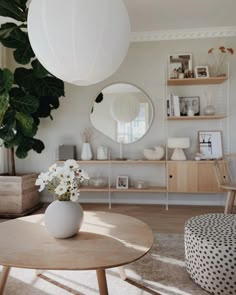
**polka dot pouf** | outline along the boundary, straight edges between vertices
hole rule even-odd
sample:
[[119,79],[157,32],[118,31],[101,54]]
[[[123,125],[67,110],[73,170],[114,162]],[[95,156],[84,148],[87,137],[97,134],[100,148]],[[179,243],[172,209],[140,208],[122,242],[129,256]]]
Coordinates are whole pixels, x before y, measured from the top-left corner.
[[212,294],[223,295],[236,295],[236,215],[230,214],[206,214],[189,219],[185,225],[185,262],[187,271],[193,280],[204,289]]

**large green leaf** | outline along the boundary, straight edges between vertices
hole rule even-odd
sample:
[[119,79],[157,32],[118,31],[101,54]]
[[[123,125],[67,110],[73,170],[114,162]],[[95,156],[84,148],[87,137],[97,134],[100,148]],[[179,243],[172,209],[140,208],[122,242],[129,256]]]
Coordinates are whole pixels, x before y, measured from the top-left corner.
[[1,38],[1,40],[2,44],[6,47],[15,49],[14,53],[14,57],[16,61],[20,64],[28,64],[33,57],[35,56],[30,44],[27,31],[26,33],[18,27],[14,27],[9,33],[8,37],[4,38]]
[[14,29],[15,30],[17,27],[18,26],[14,23],[4,23],[6,24],[2,24],[0,28],[0,41],[2,41],[4,39],[8,38]]
[[32,117],[24,113],[20,112],[16,112],[15,117],[19,124],[24,135],[27,136],[32,136],[33,133],[34,135],[34,129],[33,125],[34,121]]
[[0,94],[9,92],[13,84],[14,78],[13,74],[10,70],[6,69],[2,70],[0,68]]
[[26,96],[20,97],[14,97],[11,99],[12,105],[16,110],[27,114],[32,114],[36,112],[39,106],[39,102],[38,98],[33,96],[27,95]]
[[49,116],[50,116],[51,112],[51,108],[52,109],[48,100],[47,97],[40,97],[40,103],[39,107],[37,111],[34,115],[41,118],[45,118]]
[[7,93],[3,93],[5,94],[0,95],[0,126],[2,125],[3,119],[8,108],[9,98],[9,94]]
[[34,72],[35,77],[39,78],[43,78],[47,76],[48,74],[48,72],[37,59],[36,59],[31,62],[31,63],[33,70],[33,74]]
[[[5,0],[1,0],[0,3],[0,15],[3,16],[12,18],[19,21],[25,22],[27,19],[27,13],[21,9],[22,8],[22,4],[21,6],[21,8],[17,6],[17,1]],[[22,0],[21,3],[23,3]]]
[[36,92],[38,96],[53,96],[60,97],[65,95],[64,90],[64,85],[63,81],[59,80],[58,78],[52,77],[44,77],[46,78],[38,79],[37,78],[37,82],[35,86]]
[[34,94],[34,88],[37,81],[33,73],[33,70],[20,67],[21,68],[17,68],[14,73],[14,82],[21,87],[26,90],[32,92],[30,93]]
[[27,157],[28,153],[28,151],[32,149],[38,153],[41,153],[42,151],[45,147],[42,141],[34,138],[25,137],[23,142],[19,145],[16,151],[16,155],[20,158],[24,158]]
[[27,114],[31,114],[36,112],[39,106],[39,101],[37,97],[36,97],[28,95],[24,96],[15,96],[11,97],[11,101],[12,105],[17,111]]
[[5,90],[5,91],[9,92],[12,87],[14,81],[14,77],[13,73],[9,70],[8,69],[4,69],[3,72],[3,83]]
[[26,11],[27,10],[27,6],[26,5],[28,1],[29,0],[14,0],[17,5],[23,10]]

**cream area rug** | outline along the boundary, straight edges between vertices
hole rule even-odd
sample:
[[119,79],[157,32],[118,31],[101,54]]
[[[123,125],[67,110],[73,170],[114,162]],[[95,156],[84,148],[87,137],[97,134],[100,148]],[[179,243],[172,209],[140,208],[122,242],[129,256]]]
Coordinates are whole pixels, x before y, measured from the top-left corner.
[[[177,295],[207,295],[208,293],[204,291],[191,280],[186,272],[184,262],[184,240],[183,235],[175,234],[155,234],[155,242],[151,251],[141,259],[125,267],[128,280],[122,281],[116,268],[106,270],[108,287],[110,295],[144,295],[148,294]],[[8,280],[4,295],[46,295],[50,294],[57,295],[67,295],[71,294],[82,295],[99,295],[95,271],[44,271],[40,277],[37,277],[34,270],[12,268]]]

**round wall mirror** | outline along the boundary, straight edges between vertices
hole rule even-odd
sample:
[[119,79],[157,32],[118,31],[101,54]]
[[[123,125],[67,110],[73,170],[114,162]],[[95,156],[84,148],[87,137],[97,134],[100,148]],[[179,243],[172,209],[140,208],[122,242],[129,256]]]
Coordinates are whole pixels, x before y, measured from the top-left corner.
[[91,111],[90,118],[93,127],[116,142],[126,144],[135,142],[144,136],[148,130],[153,120],[153,107],[151,101],[145,92],[133,85],[126,83],[117,83],[108,86],[103,89],[94,100]]

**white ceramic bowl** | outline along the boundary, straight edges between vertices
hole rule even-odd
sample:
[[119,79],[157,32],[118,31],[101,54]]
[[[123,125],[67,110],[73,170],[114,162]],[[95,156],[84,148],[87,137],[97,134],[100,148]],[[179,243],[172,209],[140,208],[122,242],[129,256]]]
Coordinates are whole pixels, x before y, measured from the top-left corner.
[[161,160],[164,156],[164,148],[160,146],[158,146],[153,149],[144,149],[143,153],[145,158],[148,160]]
[[89,185],[93,187],[105,187],[107,184],[107,180],[104,178],[90,178],[89,181]]

